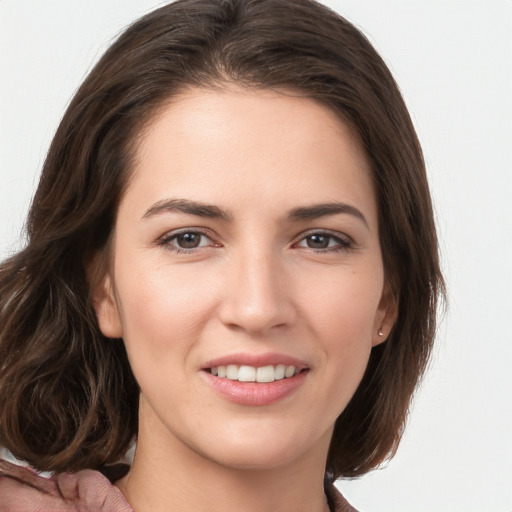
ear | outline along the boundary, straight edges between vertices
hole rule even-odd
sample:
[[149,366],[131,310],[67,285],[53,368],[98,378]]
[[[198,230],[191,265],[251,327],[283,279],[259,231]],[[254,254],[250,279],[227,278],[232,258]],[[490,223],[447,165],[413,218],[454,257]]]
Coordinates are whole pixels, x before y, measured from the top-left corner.
[[92,291],[92,298],[93,304],[100,329],[104,336],[111,338],[121,338],[123,334],[122,325],[117,304],[115,297],[113,282],[108,272],[96,282]]
[[388,284],[386,283],[383,288],[382,294],[376,314],[372,337],[372,346],[375,346],[385,341],[388,337],[396,321],[398,312],[398,303]]

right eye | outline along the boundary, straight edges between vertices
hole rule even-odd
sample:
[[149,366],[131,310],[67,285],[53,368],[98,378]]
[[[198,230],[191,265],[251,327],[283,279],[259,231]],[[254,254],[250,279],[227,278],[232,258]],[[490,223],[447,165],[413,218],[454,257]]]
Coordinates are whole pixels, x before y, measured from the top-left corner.
[[174,233],[170,233],[166,235],[160,240],[160,244],[176,252],[189,252],[201,248],[215,245],[211,239],[203,232],[194,230],[187,230]]

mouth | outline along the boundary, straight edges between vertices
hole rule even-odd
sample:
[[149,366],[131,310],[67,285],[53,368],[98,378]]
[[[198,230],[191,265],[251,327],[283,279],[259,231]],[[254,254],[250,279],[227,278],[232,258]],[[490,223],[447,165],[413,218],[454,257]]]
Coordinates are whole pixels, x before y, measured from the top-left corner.
[[259,367],[246,365],[227,364],[204,369],[214,376],[240,382],[259,383],[268,383],[291,378],[300,373],[307,370],[307,368],[302,368],[292,365],[287,365],[283,364],[260,366]]
[[221,358],[207,363],[201,372],[206,382],[214,392],[230,402],[247,406],[261,406],[275,404],[295,394],[303,385],[310,370],[308,365],[294,358],[278,354],[254,355],[246,355],[240,354]]

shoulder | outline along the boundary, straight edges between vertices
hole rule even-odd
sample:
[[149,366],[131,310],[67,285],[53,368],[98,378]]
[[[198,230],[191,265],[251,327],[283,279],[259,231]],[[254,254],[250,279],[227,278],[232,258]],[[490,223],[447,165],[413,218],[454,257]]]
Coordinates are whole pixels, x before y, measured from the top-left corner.
[[[30,469],[13,464],[4,460],[0,459],[0,512],[53,512],[57,510],[64,512],[134,512],[117,488],[112,484],[110,480],[99,471],[83,470],[76,473],[64,473],[45,478]],[[328,485],[326,492],[332,512],[357,512],[333,485]],[[111,475],[116,473],[112,470]]]
[[99,471],[85,470],[74,473],[65,473],[46,478],[27,468],[15,465],[0,459],[0,512],[52,512],[56,510],[64,512],[134,512],[116,487]]
[[325,490],[329,503],[330,508],[332,512],[358,512],[355,508],[351,506],[334,485],[335,484],[331,484],[326,486]]

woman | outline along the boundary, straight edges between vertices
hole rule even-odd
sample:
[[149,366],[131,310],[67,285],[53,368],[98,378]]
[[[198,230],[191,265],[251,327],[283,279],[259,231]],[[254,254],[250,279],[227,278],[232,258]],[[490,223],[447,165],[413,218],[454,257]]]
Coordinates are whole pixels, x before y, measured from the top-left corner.
[[[0,465],[0,510],[7,510],[187,510],[352,510],[332,485],[337,478],[363,475],[396,451],[412,393],[426,366],[433,342],[437,298],[442,289],[431,204],[421,151],[409,115],[388,69],[364,37],[345,20],[312,0],[182,0],[156,10],[135,23],[112,45],[81,86],[63,118],[50,149],[28,219],[27,247],[0,267],[0,444],[38,470],[58,473],[49,480],[4,462]],[[136,438],[136,454],[130,467],[115,466]]]

